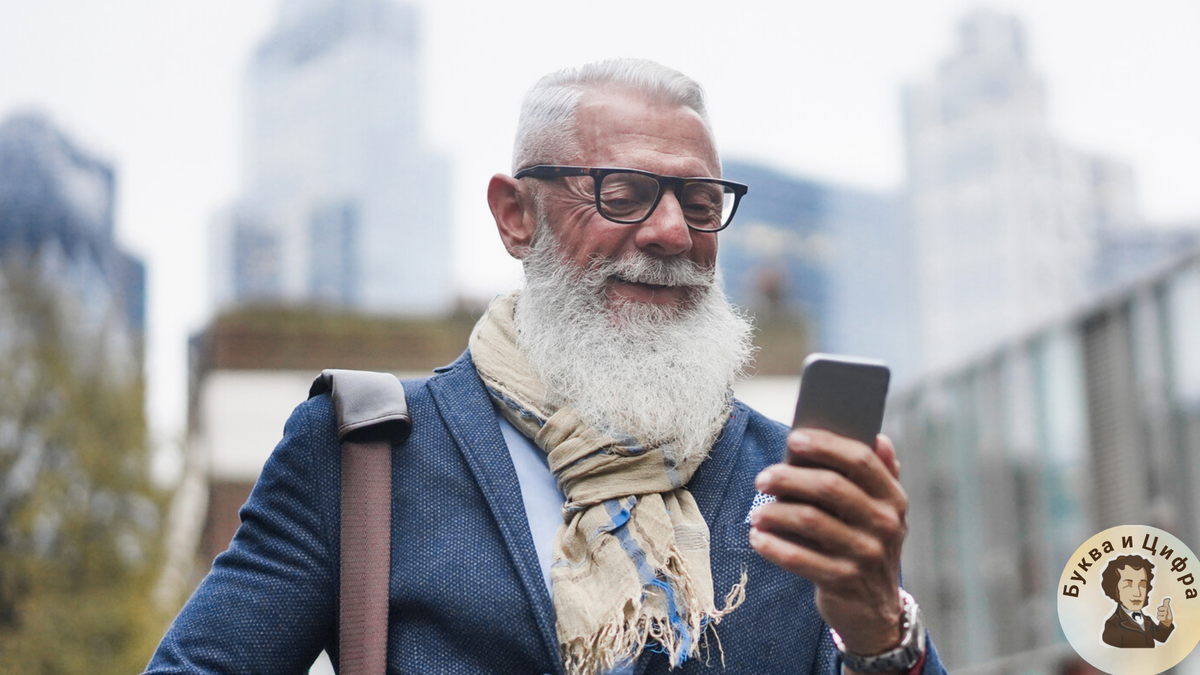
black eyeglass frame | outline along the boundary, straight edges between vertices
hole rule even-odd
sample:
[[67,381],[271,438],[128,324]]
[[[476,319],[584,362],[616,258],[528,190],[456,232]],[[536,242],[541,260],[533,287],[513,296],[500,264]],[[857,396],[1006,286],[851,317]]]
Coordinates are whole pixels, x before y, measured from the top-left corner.
[[[732,222],[742,197],[748,192],[749,186],[738,182],[706,177],[685,177],[665,176],[647,171],[628,168],[563,166],[557,165],[537,165],[517,171],[514,178],[518,179],[527,177],[542,179],[582,176],[592,176],[594,183],[594,198],[597,210],[605,219],[622,224],[638,224],[650,218],[659,204],[667,187],[672,188],[678,197],[686,183],[705,183],[718,185],[730,189],[734,196],[734,202],[728,218],[717,229],[705,229],[694,227],[690,222],[686,223],[691,230],[706,233],[714,233],[723,230]],[[600,188],[603,178],[614,173],[627,173],[643,175],[655,179],[658,184],[658,191],[653,202],[644,216],[630,220],[620,219],[607,215],[601,205]]]

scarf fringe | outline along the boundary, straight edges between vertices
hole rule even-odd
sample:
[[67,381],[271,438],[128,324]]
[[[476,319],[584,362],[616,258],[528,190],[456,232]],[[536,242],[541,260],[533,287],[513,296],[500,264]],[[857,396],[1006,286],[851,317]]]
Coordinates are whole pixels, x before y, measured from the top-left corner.
[[[680,617],[685,625],[685,634],[680,634],[668,616],[666,620],[647,606],[647,593],[662,591],[645,589],[641,597],[628,599],[623,607],[623,616],[610,620],[595,634],[560,640],[561,657],[567,675],[602,675],[610,672],[620,664],[637,659],[650,642],[658,645],[652,649],[666,654],[672,668],[699,654],[702,645],[707,652],[709,635],[716,640],[722,666],[726,663],[715,625],[744,602],[748,577],[744,568],[739,579],[726,595],[723,608],[709,612],[691,611]],[[677,550],[672,550],[667,566],[658,571],[658,578],[671,587],[678,598],[695,598],[692,581],[684,566]]]

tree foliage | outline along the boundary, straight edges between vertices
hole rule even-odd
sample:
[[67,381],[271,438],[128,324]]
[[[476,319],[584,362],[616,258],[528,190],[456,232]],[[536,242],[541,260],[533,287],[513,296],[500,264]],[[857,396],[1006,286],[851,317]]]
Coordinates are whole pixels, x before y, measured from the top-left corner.
[[162,630],[162,619],[149,599],[158,566],[161,499],[151,484],[141,375],[127,360],[113,359],[122,336],[112,330],[112,324],[85,317],[86,309],[27,270],[0,278],[0,663],[2,672],[14,674],[137,673],[144,667]]

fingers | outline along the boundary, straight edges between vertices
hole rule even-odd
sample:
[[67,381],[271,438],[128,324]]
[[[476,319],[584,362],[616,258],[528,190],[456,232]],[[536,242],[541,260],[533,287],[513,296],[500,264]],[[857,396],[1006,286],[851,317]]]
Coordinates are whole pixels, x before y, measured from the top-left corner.
[[787,503],[778,501],[758,507],[751,516],[751,523],[754,528],[771,533],[815,551],[869,561],[880,562],[886,552],[879,538],[863,530],[846,527],[844,523],[823,510],[810,504]]
[[789,502],[810,504],[853,526],[866,528],[883,536],[894,536],[902,527],[907,502],[902,492],[896,499],[900,505],[893,501],[874,499],[860,487],[845,476],[827,469],[800,467],[778,464],[765,469],[756,477],[756,486],[759,491]]
[[[827,467],[847,477],[872,496],[880,498],[894,498],[900,489],[894,473],[872,449],[861,443],[819,429],[802,429],[790,433],[787,440],[788,452],[804,464]],[[894,451],[889,440],[886,445],[894,459]]]
[[833,557],[783,538],[773,533],[752,527],[749,536],[751,546],[767,560],[792,573],[808,578],[819,586],[843,587],[859,576],[859,571],[856,565],[848,559]]
[[864,444],[820,430],[806,429],[788,436],[788,452],[804,461],[803,467],[777,463],[759,473],[755,485],[761,492],[776,496],[780,501],[759,507],[751,518],[755,529],[774,538],[760,538],[778,558],[772,562],[801,574],[831,574],[830,565],[843,572],[846,563],[855,569],[868,568],[897,557],[906,532],[907,497],[896,479],[897,467],[891,440],[881,435],[876,443],[883,452],[878,456]]
[[761,472],[755,484],[760,491],[788,501],[813,503],[855,525],[867,527],[878,533],[889,536],[901,531],[908,505],[907,497],[897,478],[899,468],[892,442],[882,434],[877,438],[878,455],[864,444],[819,429],[804,429],[790,434],[787,440],[787,452],[803,466],[775,465]]
[[879,434],[876,439],[876,454],[895,479],[900,479],[900,463],[896,454],[894,445],[889,437],[883,434]]

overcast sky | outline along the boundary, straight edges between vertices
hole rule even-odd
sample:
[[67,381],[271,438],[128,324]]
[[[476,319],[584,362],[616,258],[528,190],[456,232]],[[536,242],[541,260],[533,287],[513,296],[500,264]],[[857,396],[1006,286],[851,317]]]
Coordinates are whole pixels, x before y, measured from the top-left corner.
[[[651,58],[680,69],[704,83],[723,156],[757,160],[797,174],[873,189],[896,190],[904,182],[899,93],[904,83],[927,77],[954,45],[956,21],[976,3],[954,0],[802,2],[609,0],[605,2],[421,0],[424,124],[431,145],[449,154],[453,163],[455,267],[460,292],[481,298],[513,284],[519,269],[503,253],[488,214],[483,192],[489,175],[507,169],[519,98],[541,73],[611,55]],[[180,431],[184,420],[185,339],[208,319],[204,253],[207,221],[238,192],[240,85],[250,51],[274,23],[279,0],[0,0],[0,118],[30,107],[45,111],[70,137],[116,165],[118,181],[117,231],[122,245],[146,259],[150,275],[148,360],[150,413],[159,438]],[[1128,159],[1135,169],[1143,212],[1157,220],[1200,219],[1200,0],[1009,0],[988,6],[1018,15],[1027,25],[1031,61],[1049,85],[1051,124],[1067,141],[1087,151]]]

